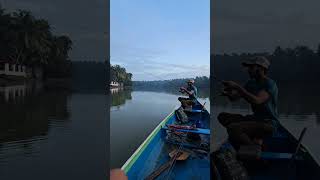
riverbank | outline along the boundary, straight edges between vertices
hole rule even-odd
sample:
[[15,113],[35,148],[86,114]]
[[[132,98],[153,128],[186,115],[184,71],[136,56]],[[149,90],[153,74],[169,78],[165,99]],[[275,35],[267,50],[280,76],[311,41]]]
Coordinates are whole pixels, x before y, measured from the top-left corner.
[[49,78],[43,81],[36,79],[29,79],[24,77],[14,76],[0,75],[0,87],[14,86],[17,85],[25,84],[36,83],[42,84],[45,86],[43,87],[48,87],[56,89],[57,88],[62,89],[60,88],[67,89],[71,89],[71,78]]

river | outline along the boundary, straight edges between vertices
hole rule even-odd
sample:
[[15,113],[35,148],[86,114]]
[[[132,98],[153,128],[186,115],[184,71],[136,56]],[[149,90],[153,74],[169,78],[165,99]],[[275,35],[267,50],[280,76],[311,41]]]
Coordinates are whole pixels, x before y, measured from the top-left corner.
[[93,179],[105,179],[107,167],[107,125],[106,96],[103,92],[95,91],[75,91],[45,87],[40,84],[15,84],[17,85],[4,86],[0,86],[0,180],[42,179],[51,180],[75,179],[82,180]]

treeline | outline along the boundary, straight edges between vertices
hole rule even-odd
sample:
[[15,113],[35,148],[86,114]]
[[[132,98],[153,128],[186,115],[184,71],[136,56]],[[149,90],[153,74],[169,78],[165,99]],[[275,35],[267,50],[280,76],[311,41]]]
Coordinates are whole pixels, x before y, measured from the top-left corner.
[[44,71],[44,75],[47,77],[61,77],[70,76],[71,68],[71,63],[68,54],[72,47],[72,40],[67,36],[57,36],[52,33],[52,28],[47,20],[35,18],[30,11],[20,10],[9,13],[4,10],[0,3],[0,58],[3,60],[7,60],[12,62],[26,65],[30,67],[41,67]]
[[[182,86],[186,86],[186,81],[190,79],[191,78],[186,78],[182,79],[177,79],[165,80],[147,81],[134,81],[133,84],[134,88],[138,88],[140,89],[144,88],[149,89],[174,89],[178,88]],[[204,76],[200,77],[197,77],[193,80],[195,80],[195,86],[199,88],[209,88],[210,86],[210,81],[208,77]]]
[[211,74],[221,79],[234,80],[242,81],[247,79],[248,77],[247,73],[242,69],[241,62],[249,57],[260,55],[267,57],[270,60],[271,64],[269,72],[269,75],[278,82],[282,83],[303,82],[314,82],[319,78],[320,72],[318,68],[320,64],[320,45],[316,51],[315,51],[306,46],[298,46],[294,48],[283,48],[279,46],[271,53],[264,52],[258,53],[246,53],[238,54],[234,53],[230,54],[217,54],[211,56]]
[[111,81],[114,81],[119,83],[123,83],[124,86],[132,86],[132,75],[131,73],[127,73],[125,68],[118,65],[111,65],[110,68]]

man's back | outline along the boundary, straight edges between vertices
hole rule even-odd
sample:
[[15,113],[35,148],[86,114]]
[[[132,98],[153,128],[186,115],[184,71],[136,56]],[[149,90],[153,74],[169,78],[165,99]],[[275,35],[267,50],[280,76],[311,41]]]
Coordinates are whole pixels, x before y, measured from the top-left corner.
[[192,99],[192,100],[197,98],[197,89],[193,84],[192,86],[188,86],[187,90],[188,88],[188,91],[193,91],[193,94],[188,96],[190,97],[188,98]]

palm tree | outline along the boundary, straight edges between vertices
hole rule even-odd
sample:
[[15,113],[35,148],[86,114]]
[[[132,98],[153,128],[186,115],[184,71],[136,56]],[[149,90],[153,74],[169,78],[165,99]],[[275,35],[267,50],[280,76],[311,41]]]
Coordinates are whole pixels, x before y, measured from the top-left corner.
[[34,27],[34,18],[29,11],[18,10],[18,12],[14,12],[12,17],[11,32],[10,32],[12,40],[12,48],[14,49],[14,53],[11,58],[17,62],[19,63],[24,62],[25,64],[25,60],[27,56],[27,49],[30,48],[30,44],[32,41],[32,37],[34,33],[33,29]]

